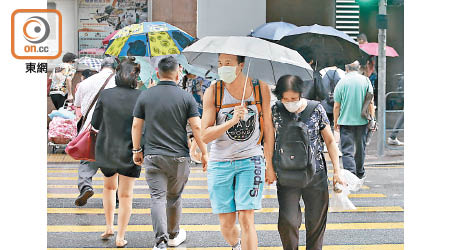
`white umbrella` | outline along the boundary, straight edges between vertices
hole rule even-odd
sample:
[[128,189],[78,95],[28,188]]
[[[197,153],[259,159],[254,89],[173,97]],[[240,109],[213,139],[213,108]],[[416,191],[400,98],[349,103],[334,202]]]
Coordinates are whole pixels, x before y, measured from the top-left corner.
[[275,84],[280,77],[287,74],[299,76],[304,81],[313,80],[313,71],[309,64],[303,58],[298,52],[283,46],[257,38],[251,37],[230,36],[226,37],[216,36],[212,36],[202,38],[190,46],[185,48],[182,53],[191,65],[202,67],[211,71],[217,73],[218,57],[218,53],[232,54],[246,57],[244,70],[250,77],[255,78],[270,84]]
[[86,65],[90,68],[98,72],[100,71],[101,65],[101,60],[96,58],[87,57],[83,57],[79,59],[78,63]]

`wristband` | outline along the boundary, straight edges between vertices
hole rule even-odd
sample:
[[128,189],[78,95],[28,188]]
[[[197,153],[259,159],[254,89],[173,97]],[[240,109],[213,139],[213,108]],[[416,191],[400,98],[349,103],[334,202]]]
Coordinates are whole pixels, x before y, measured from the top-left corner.
[[132,153],[134,154],[139,153],[143,151],[142,147],[138,148],[140,149],[132,149]]

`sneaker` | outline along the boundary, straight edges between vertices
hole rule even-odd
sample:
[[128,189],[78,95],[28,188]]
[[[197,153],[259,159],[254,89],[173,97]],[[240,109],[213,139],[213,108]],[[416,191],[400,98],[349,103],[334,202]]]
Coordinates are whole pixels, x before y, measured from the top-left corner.
[[363,175],[359,174],[357,174],[357,177],[362,180],[365,180],[367,176],[366,173],[361,174]]
[[404,145],[404,142],[399,141],[398,138],[393,139],[389,137],[388,136],[387,142],[389,145],[402,146]]
[[165,242],[163,241],[158,244],[154,246],[153,250],[166,250],[167,248],[167,246]]
[[241,250],[241,241],[239,238],[238,244],[237,242],[235,246],[232,246],[232,250]]
[[185,230],[180,228],[180,229],[176,236],[172,239],[169,236],[168,244],[166,244],[170,247],[176,247],[178,246],[186,240],[186,232]]
[[88,186],[86,187],[84,187],[80,193],[80,194],[76,200],[75,201],[75,205],[78,206],[82,206],[86,205],[88,199],[94,195],[94,191],[93,191],[92,187]]

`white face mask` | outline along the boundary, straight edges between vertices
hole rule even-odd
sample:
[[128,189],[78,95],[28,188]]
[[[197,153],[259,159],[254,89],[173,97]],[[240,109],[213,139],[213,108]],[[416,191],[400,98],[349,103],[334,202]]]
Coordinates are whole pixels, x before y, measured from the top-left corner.
[[299,109],[301,105],[301,101],[299,100],[300,101],[287,102],[283,102],[283,104],[288,111],[292,113],[296,112],[298,109],[299,111]]
[[219,68],[218,69],[218,74],[221,80],[222,80],[227,83],[229,83],[233,82],[236,78],[237,77],[236,72],[236,66],[223,66]]

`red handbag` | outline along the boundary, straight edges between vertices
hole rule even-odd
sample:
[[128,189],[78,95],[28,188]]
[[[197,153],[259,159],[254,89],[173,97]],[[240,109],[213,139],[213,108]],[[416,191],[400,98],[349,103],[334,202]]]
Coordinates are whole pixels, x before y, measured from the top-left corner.
[[69,143],[65,149],[66,153],[76,160],[95,161],[95,144],[97,136],[97,132],[93,130],[91,126],[90,126],[83,131],[73,140]]
[[[90,124],[88,127],[79,134],[78,134],[76,138],[69,143],[65,149],[65,152],[74,159],[76,160],[95,161],[95,144],[97,136],[97,132],[93,130]],[[90,111],[97,100],[101,91],[105,88],[110,79],[113,75],[113,72],[107,79],[93,100],[82,122],[83,126]]]

